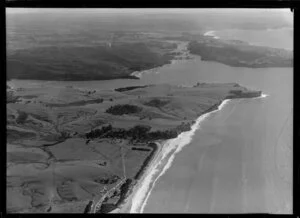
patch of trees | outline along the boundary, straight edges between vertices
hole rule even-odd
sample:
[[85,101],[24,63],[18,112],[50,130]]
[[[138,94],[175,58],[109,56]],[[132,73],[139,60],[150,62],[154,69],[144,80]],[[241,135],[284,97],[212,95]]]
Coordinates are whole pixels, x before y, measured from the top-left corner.
[[145,142],[157,140],[166,139],[176,138],[181,132],[188,131],[191,129],[189,123],[182,123],[182,124],[173,129],[161,131],[159,130],[150,132],[151,128],[150,126],[142,125],[137,125],[127,130],[126,129],[118,128],[112,128],[112,125],[104,126],[100,129],[93,130],[88,133],[86,133],[86,138],[88,139],[101,138],[111,138],[128,139],[132,141],[133,142]]
[[153,107],[161,107],[169,103],[169,101],[165,101],[158,99],[153,99],[143,104],[145,105]]
[[101,136],[104,134],[112,130],[112,126],[109,124],[108,126],[104,126],[100,129],[96,129],[91,131],[88,133],[86,133],[86,138],[90,139],[102,137]]
[[172,129],[170,130],[161,131],[157,130],[159,131],[154,131],[149,133],[148,136],[149,139],[154,140],[167,139],[176,138],[178,134],[176,130]]
[[89,213],[89,212],[91,209],[91,207],[93,203],[93,201],[89,201],[89,202],[85,208],[84,213]]
[[115,89],[115,91],[121,92],[133,90],[139,88],[144,88],[148,86],[146,85],[144,86],[132,86],[120,88]]
[[124,201],[130,188],[133,181],[134,180],[127,178],[129,179],[126,179],[125,183],[122,184],[120,188],[120,197],[117,203],[116,204],[117,207]]
[[90,132],[85,134],[88,139],[99,138],[115,138],[126,139],[137,140],[148,139],[147,135],[151,128],[150,126],[140,125],[135,126],[131,128],[128,130],[120,128],[114,128],[113,129],[111,125],[105,126],[100,129],[93,130]]
[[142,165],[137,173],[134,178],[136,180],[138,180],[141,176],[147,166],[152,159],[157,149],[157,144],[153,143],[149,143],[148,146],[149,147],[153,148],[152,149],[151,153],[147,156],[147,159],[146,157]]
[[137,113],[143,110],[139,107],[134,105],[125,104],[123,105],[116,105],[112,106],[106,110],[106,113],[109,113],[115,115],[119,115],[128,114]]
[[105,126],[100,129],[93,130],[90,132],[85,134],[87,139],[100,138],[112,138],[129,139],[133,141],[146,141],[150,140],[167,139],[177,137],[177,132],[174,130],[158,131],[150,132],[151,128],[150,126],[141,125],[137,125],[133,127],[128,130],[120,128],[114,128],[113,129],[111,125]]
[[147,139],[149,131],[151,130],[151,127],[149,126],[142,125],[139,125],[135,126],[133,128],[129,129],[128,133],[129,137],[131,137],[132,140]]
[[132,147],[131,150],[145,151],[147,151],[147,152],[152,150],[150,149],[144,148],[140,148]]

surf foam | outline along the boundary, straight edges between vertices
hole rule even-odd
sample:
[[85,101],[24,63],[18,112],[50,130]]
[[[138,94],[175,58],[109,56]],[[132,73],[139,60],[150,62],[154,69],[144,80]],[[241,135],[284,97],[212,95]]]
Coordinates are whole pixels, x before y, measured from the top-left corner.
[[253,99],[265,98],[269,96],[270,95],[262,93],[261,96],[254,98]]
[[[132,201],[132,205],[129,213],[142,213],[146,205],[148,199],[157,181],[170,167],[175,157],[176,153],[180,152],[184,147],[192,141],[192,137],[196,130],[200,128],[200,123],[212,114],[222,109],[230,100],[226,99],[219,105],[217,109],[208,113],[204,114],[197,118],[196,122],[191,126],[191,130],[187,132],[183,132],[176,137],[178,138],[167,140],[163,146],[161,153],[162,154],[156,162],[151,165],[145,177],[141,183],[141,185],[133,197]],[[158,175],[156,174],[159,172],[160,166],[165,161],[167,161]],[[164,160],[166,156],[172,154],[168,160]]]
[[215,35],[215,31],[208,31],[203,34],[205,36],[210,36],[216,39],[220,38],[219,37]]

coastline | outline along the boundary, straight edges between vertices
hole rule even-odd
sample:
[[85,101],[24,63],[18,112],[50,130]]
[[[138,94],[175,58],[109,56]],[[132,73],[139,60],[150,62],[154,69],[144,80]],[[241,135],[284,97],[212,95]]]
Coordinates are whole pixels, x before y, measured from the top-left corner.
[[[218,104],[214,106],[211,110],[205,112],[198,117],[195,122],[191,127],[190,131],[180,133],[176,138],[163,141],[164,142],[155,142],[158,147],[151,161],[147,164],[141,177],[133,187],[130,194],[124,201],[121,207],[111,212],[112,213],[142,213],[153,188],[158,180],[166,171],[171,165],[175,157],[176,153],[180,152],[187,144],[189,144],[196,130],[200,128],[200,123],[212,114],[219,111],[228,103],[233,99],[226,98]],[[270,96],[262,93],[259,97],[255,97],[252,99],[259,98],[264,98]],[[159,169],[161,164],[163,167]],[[171,156],[170,157],[166,159],[167,156]]]
[[[178,47],[172,52],[179,53],[179,55],[175,55],[169,62],[159,66],[156,66],[152,68],[139,71],[135,71],[130,74],[130,76],[141,78],[143,74],[147,74],[152,73],[158,74],[160,69],[163,67],[172,65],[182,61],[190,60],[193,59],[189,56],[193,56],[192,55],[187,49],[188,43],[187,41],[181,42],[175,41],[178,43]],[[190,57],[190,58],[177,59],[185,56]]]

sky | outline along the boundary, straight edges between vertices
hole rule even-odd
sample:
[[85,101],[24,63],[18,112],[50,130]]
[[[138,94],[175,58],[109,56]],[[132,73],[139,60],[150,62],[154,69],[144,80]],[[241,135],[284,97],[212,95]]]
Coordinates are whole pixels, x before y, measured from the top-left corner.
[[120,15],[129,15],[133,17],[138,16],[144,17],[146,19],[150,18],[165,19],[172,19],[173,15],[183,15],[179,17],[188,17],[192,20],[203,22],[206,17],[209,21],[218,20],[218,22],[222,22],[226,20],[233,23],[237,22],[240,17],[240,23],[247,19],[251,22],[258,22],[263,21],[266,19],[274,19],[275,23],[279,21],[285,21],[291,25],[293,25],[293,14],[289,8],[279,9],[254,9],[252,8],[230,9],[193,8],[186,9],[178,8],[139,8],[132,9],[128,8],[76,8],[78,9],[70,8],[22,8],[6,8],[7,15],[13,16],[17,14],[27,15],[25,14],[32,15],[41,13],[55,18],[59,14],[68,17],[79,16],[79,17],[98,14],[99,15],[113,15],[113,17],[117,17]]

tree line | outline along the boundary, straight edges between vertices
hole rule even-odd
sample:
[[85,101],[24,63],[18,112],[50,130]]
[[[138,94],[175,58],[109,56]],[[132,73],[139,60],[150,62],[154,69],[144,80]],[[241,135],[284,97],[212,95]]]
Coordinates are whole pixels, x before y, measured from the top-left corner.
[[173,129],[165,130],[150,131],[152,127],[145,125],[137,125],[127,130],[122,128],[112,128],[111,124],[104,126],[100,129],[98,129],[92,130],[85,135],[87,139],[104,138],[109,138],[128,139],[135,142],[144,142],[158,140],[163,140],[167,139],[176,138],[178,134],[185,131],[189,131],[191,129],[189,123],[182,123],[182,124]]

